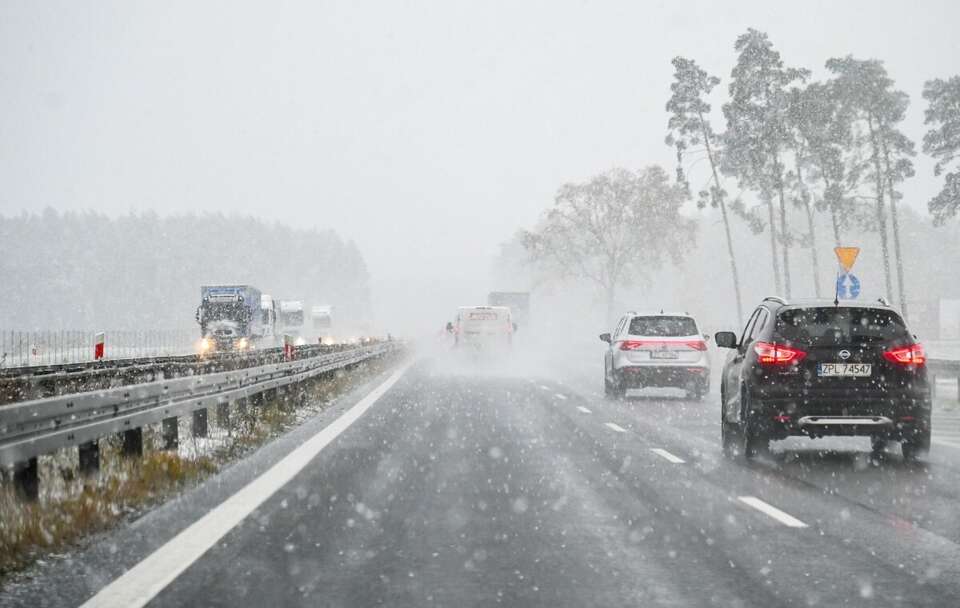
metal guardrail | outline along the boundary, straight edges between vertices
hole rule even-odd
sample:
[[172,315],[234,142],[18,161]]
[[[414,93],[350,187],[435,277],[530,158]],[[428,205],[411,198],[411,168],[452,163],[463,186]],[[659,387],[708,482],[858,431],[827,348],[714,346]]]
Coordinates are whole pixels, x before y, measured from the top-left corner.
[[[258,360],[272,357],[277,358],[284,356],[282,346],[241,352],[216,353],[204,356],[196,354],[153,356],[105,359],[67,363],[32,365],[0,368],[0,378],[17,377],[30,377],[56,375],[79,374],[86,372],[100,372],[110,370],[119,370],[132,367],[161,366],[173,364],[184,364],[204,362],[218,362],[252,360]],[[312,356],[317,352],[329,351],[338,348],[334,346],[314,345],[302,345],[295,348],[296,352],[302,356]]]
[[[239,353],[219,353],[205,356],[195,355],[184,355],[130,359],[120,359],[75,363],[0,369],[0,408],[6,404],[67,394],[104,389],[190,375],[199,375],[282,362],[285,356],[282,348],[269,348]],[[346,350],[356,346],[344,345],[314,345],[298,345],[294,350],[297,359]]]
[[960,400],[960,360],[934,359],[928,359],[926,364],[930,375],[931,386],[936,398],[937,386],[937,378],[955,378],[957,382],[957,399]]
[[396,343],[382,343],[338,352],[290,361],[203,375],[177,378],[102,390],[25,401],[0,407],[0,466],[8,467],[59,449],[85,443],[113,433],[131,430],[142,426],[285,386],[325,372],[345,367],[397,349]]

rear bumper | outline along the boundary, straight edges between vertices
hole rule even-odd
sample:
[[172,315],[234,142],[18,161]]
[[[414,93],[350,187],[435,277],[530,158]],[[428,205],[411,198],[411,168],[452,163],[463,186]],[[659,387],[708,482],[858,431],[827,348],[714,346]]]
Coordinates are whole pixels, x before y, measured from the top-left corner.
[[667,366],[649,365],[629,365],[621,367],[617,370],[625,387],[636,389],[646,387],[685,388],[697,388],[705,392],[709,389],[709,368],[702,366],[691,366],[671,365]]
[[838,436],[871,436],[898,439],[908,438],[918,433],[929,432],[931,415],[930,400],[922,397],[902,396],[868,401],[858,401],[850,399],[812,400],[778,400],[752,401],[751,414],[754,421],[774,439],[800,435],[813,437]]

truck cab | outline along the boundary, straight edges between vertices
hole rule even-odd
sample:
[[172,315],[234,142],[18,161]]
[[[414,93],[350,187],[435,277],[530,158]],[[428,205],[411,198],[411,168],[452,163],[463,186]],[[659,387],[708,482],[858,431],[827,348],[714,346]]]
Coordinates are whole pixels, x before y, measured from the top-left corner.
[[201,339],[200,348],[201,354],[210,354],[218,352],[242,351],[252,349],[263,335],[264,327],[261,306],[261,292],[254,287],[245,285],[214,285],[201,287],[201,303],[196,312],[196,318],[201,330]]

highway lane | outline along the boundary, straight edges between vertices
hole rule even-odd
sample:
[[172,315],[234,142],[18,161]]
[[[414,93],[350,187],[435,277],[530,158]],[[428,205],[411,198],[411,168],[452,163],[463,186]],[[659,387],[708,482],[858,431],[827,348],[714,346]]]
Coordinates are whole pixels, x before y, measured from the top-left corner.
[[858,440],[836,440],[822,453],[815,442],[794,440],[775,446],[771,460],[749,464],[726,461],[719,450],[716,397],[698,403],[661,395],[610,402],[599,395],[590,370],[538,375],[478,374],[424,360],[417,365],[290,481],[154,597],[151,605],[278,606],[415,606],[526,605],[761,606],[794,605],[947,606],[960,604],[960,530],[954,520],[960,475],[948,451],[935,449],[928,463],[905,465],[895,451],[874,461]]

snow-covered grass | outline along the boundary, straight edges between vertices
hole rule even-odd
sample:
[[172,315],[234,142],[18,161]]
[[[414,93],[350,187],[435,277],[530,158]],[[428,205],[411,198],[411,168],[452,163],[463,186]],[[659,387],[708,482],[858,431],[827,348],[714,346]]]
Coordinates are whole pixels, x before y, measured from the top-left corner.
[[[60,480],[45,491],[41,500],[31,503],[20,501],[8,483],[0,489],[0,511],[3,515],[0,525],[0,577],[18,569],[47,551],[55,551],[78,540],[82,536],[98,531],[159,501],[185,486],[205,477],[217,469],[211,458],[184,459],[173,453],[153,452],[136,461],[113,456],[102,459],[107,466],[96,478],[82,479],[69,475],[59,475]],[[60,463],[49,457],[44,464],[47,474]],[[59,476],[55,473],[43,476],[49,480]]]

